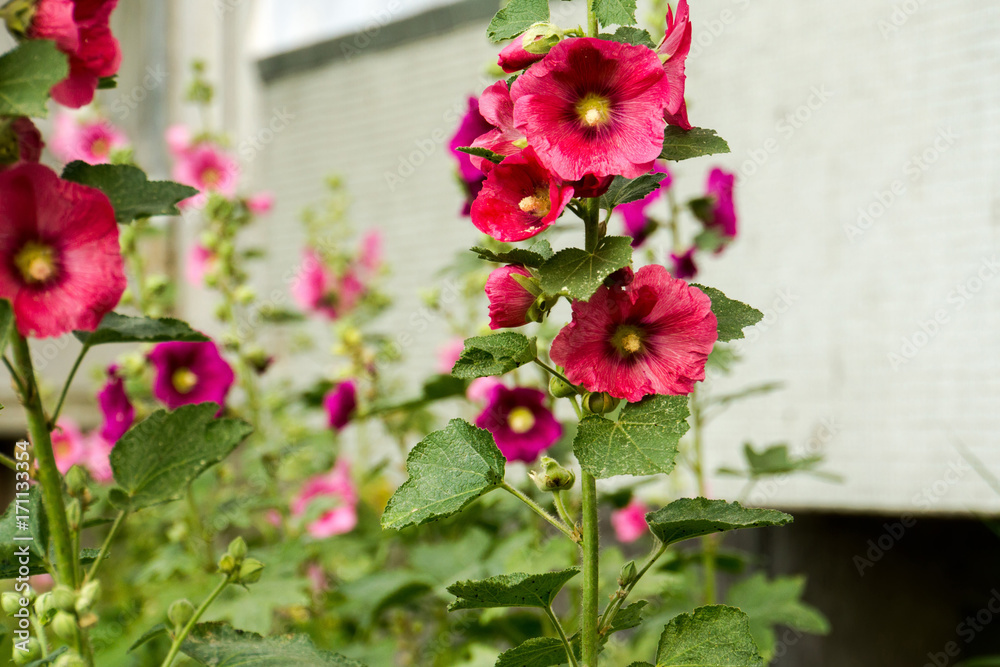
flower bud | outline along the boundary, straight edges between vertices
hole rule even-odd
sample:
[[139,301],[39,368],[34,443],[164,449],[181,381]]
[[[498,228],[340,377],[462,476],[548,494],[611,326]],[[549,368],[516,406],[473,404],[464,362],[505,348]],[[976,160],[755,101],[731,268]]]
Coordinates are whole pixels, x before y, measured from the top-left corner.
[[0,16],[5,22],[8,30],[16,37],[20,39],[25,38],[30,26],[35,12],[36,4],[34,0],[12,0],[0,8]]
[[67,472],[65,477],[68,493],[72,496],[79,497],[87,488],[88,480],[88,476],[85,470],[78,465],[73,465]]
[[73,612],[75,608],[75,604],[77,599],[77,592],[64,585],[59,585],[54,588],[52,592],[52,603],[55,608],[64,612]]
[[34,605],[36,615],[40,618],[44,619],[49,612],[55,609],[52,592],[45,592],[38,596]]
[[609,413],[616,409],[620,402],[620,399],[615,398],[604,392],[588,392],[583,399],[583,410],[591,414],[601,415]]
[[575,482],[575,474],[571,471],[561,466],[558,462],[551,458],[542,456],[541,460],[542,470],[537,473],[533,471],[529,473],[531,477],[540,490],[544,492],[553,492],[571,489]]
[[248,552],[248,548],[244,539],[238,536],[229,544],[227,552],[235,559],[237,563],[242,562]]
[[100,596],[101,592],[100,582],[96,581],[92,581],[84,586],[81,590],[77,598],[74,608],[78,615],[83,615],[88,613]]
[[188,599],[181,599],[172,603],[168,609],[167,615],[170,622],[178,633],[183,628],[184,628],[194,615],[196,611],[194,606]]
[[634,583],[637,577],[637,568],[634,561],[630,560],[622,566],[618,580],[619,587],[624,588]]
[[218,565],[220,572],[228,575],[233,573],[237,567],[237,563],[234,557],[227,553],[220,558]]
[[0,597],[0,607],[8,614],[12,615],[24,607],[21,603],[22,599],[27,600],[17,593],[11,592],[5,592]]
[[258,582],[262,576],[262,572],[265,566],[261,561],[251,558],[246,558],[240,567],[239,578],[240,583],[246,584],[250,584]]
[[170,283],[169,279],[163,274],[149,276],[146,280],[146,290],[150,293],[156,294],[161,293],[166,290]]
[[20,666],[26,665],[42,657],[41,646],[39,641],[34,637],[30,637],[27,642],[26,650],[22,650],[18,648],[14,649],[13,660],[14,664]]
[[57,611],[51,623],[51,627],[58,637],[66,641],[71,641],[76,635],[78,628],[76,617],[71,613],[64,611]]
[[515,39],[500,52],[497,63],[505,73],[513,73],[523,69],[540,60],[560,41],[562,34],[557,27],[550,23],[542,22],[533,25],[520,37]]
[[549,382],[549,390],[552,395],[557,398],[563,398],[573,396],[578,393],[577,388],[558,377],[552,376]]
[[235,289],[233,295],[235,300],[242,305],[248,305],[254,301],[256,297],[256,291],[251,287],[247,285],[241,285]]
[[74,497],[66,505],[66,515],[71,529],[75,530],[79,527],[82,520],[82,509],[80,501]]
[[518,265],[509,265],[492,270],[484,288],[489,301],[490,329],[518,327],[529,321],[540,321],[541,313],[536,309],[531,311],[541,291],[540,285],[527,269]]
[[77,653],[65,653],[56,660],[53,667],[86,667],[86,662]]

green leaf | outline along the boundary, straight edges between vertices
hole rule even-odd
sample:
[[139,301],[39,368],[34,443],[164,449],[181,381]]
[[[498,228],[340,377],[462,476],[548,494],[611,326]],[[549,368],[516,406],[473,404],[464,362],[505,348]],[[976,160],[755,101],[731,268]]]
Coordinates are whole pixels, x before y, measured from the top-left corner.
[[747,615],[737,609],[721,605],[699,607],[692,613],[680,614],[667,624],[661,636],[657,650],[656,667],[763,667],[763,662],[751,637]]
[[516,37],[525,31],[535,23],[549,20],[549,7],[548,0],[510,0],[510,2],[493,17],[487,29],[487,35],[491,41],[498,42]]
[[459,378],[472,379],[481,377],[502,375],[535,359],[537,355],[537,343],[534,337],[528,338],[522,334],[514,332],[503,332],[494,334],[466,339],[465,348],[452,370],[452,375]]
[[707,294],[712,303],[712,310],[718,321],[718,341],[723,342],[744,338],[743,329],[756,324],[763,318],[763,314],[758,310],[744,303],[729,298],[717,289],[696,284],[691,284]]
[[460,147],[456,148],[457,151],[471,155],[477,156],[486,159],[495,164],[499,164],[507,157],[483,147],[470,147]]
[[550,294],[565,293],[575,299],[587,301],[601,285],[605,279],[615,271],[629,264],[632,256],[631,238],[610,236],[604,238],[593,253],[577,248],[564,249],[546,261],[540,268],[541,285],[544,291]]
[[175,500],[180,497],[191,482],[206,470],[230,454],[253,429],[250,425],[238,419],[214,419],[219,407],[214,402],[183,406],[172,412],[159,410],[129,430],[118,442],[111,453],[110,459],[115,481],[120,487],[112,500],[121,509],[135,510]]
[[633,662],[635,663],[631,663],[628,667],[656,667],[650,663],[644,662]]
[[286,635],[274,637],[264,637],[258,634],[237,630],[224,623],[198,623],[183,643],[181,649],[187,656],[204,665],[215,667],[365,667],[360,663],[341,655],[318,649],[306,635]]
[[627,179],[620,176],[616,176],[607,191],[601,198],[601,207],[610,210],[622,204],[641,200],[659,188],[659,184],[667,175],[662,173],[644,174],[634,179]]
[[497,252],[478,246],[471,248],[471,251],[477,254],[482,259],[493,262],[507,264],[518,264],[531,267],[539,267],[554,254],[548,242],[541,241],[526,249],[514,248],[507,251]]
[[69,70],[66,56],[58,51],[54,42],[45,40],[29,40],[23,42],[14,49],[0,56],[0,116],[14,116],[47,117],[46,103],[49,97],[50,89],[67,76]]
[[45,657],[27,664],[25,667],[46,667],[55,663],[58,658],[69,650],[69,647],[64,646],[55,650]]
[[99,78],[98,83],[98,89],[103,90],[116,89],[118,85],[117,76],[119,75],[115,74],[114,75]]
[[601,26],[605,27],[611,25],[630,26],[636,22],[635,16],[636,8],[636,0],[593,0],[593,9]]
[[102,320],[94,332],[74,331],[74,335],[83,345],[92,346],[105,344],[134,342],[145,343],[156,343],[170,341],[181,341],[190,342],[207,341],[211,338],[191,328],[186,322],[170,318],[131,317],[110,311]]
[[117,223],[127,224],[135,219],[159,215],[179,215],[177,203],[199,193],[198,189],[168,181],[148,181],[145,172],[131,165],[120,165],[108,164],[90,165],[81,161],[74,161],[64,168],[62,179],[99,189],[108,197],[115,211]]
[[667,126],[665,131],[663,148],[660,155],[661,159],[677,161],[708,155],[729,153],[730,149],[726,141],[717,135],[714,130],[699,128],[694,128],[687,131],[675,126]]
[[641,613],[644,608],[648,605],[647,601],[642,600],[631,604],[619,610],[615,616],[613,621],[609,629],[609,634],[634,628],[639,626],[642,622]]
[[681,498],[661,509],[646,515],[646,519],[654,535],[666,545],[718,532],[749,528],[785,525],[793,520],[792,516],[776,510],[751,508],[745,508],[737,502],[730,503],[720,499],[692,498]]
[[431,377],[426,380],[422,388],[422,400],[429,401],[434,401],[457,396],[464,396],[467,388],[467,383],[461,379],[450,375],[439,374]]
[[383,528],[398,529],[412,525],[417,525],[449,516],[458,512],[478,497],[503,484],[506,460],[496,445],[489,431],[479,429],[461,419],[453,419],[445,429],[431,433],[413,448],[407,459],[408,480],[398,488],[386,507],[381,521]]
[[166,636],[168,633],[168,626],[164,623],[158,623],[147,631],[127,649],[126,653],[130,653],[136,649],[160,636]]
[[[36,485],[30,488],[26,496],[12,500],[0,521],[0,579],[9,579],[17,577],[20,564],[20,549],[27,546],[29,558],[28,566],[32,575],[44,572],[44,560],[48,550],[48,541],[49,531],[40,488]],[[15,448],[15,459],[18,451],[24,451]]]
[[501,575],[478,581],[464,581],[453,584],[447,588],[448,592],[459,598],[449,605],[449,610],[493,608],[498,607],[527,607],[548,608],[564,585],[579,573],[578,567],[565,570],[538,574],[515,573]]
[[775,445],[759,452],[754,449],[751,443],[744,443],[744,453],[749,469],[744,473],[739,473],[751,478],[756,478],[789,473],[797,471],[809,471],[824,460],[822,456],[795,458],[790,455],[786,444]]
[[727,604],[739,608],[749,616],[750,631],[760,652],[765,659],[773,657],[776,644],[775,626],[782,625],[804,633],[823,635],[830,633],[830,626],[825,617],[813,607],[801,601],[806,582],[804,577],[779,577],[769,581],[763,573],[757,573],[734,584],[727,594]]
[[561,640],[549,637],[539,637],[527,640],[518,646],[502,653],[495,662],[495,667],[551,667],[566,664],[568,660],[566,649]]
[[650,396],[635,404],[628,404],[622,409],[617,422],[595,415],[588,416],[580,423],[574,443],[574,451],[583,469],[598,478],[606,478],[618,475],[646,475],[670,472],[674,467],[680,439],[689,429],[686,419],[689,414],[686,396]]
[[611,41],[642,46],[646,46],[652,49],[656,46],[648,31],[632,26],[622,26],[617,29],[613,35],[602,35],[602,37]]
[[14,317],[12,307],[9,301],[5,299],[0,299],[0,356],[5,355],[10,333],[14,324]]

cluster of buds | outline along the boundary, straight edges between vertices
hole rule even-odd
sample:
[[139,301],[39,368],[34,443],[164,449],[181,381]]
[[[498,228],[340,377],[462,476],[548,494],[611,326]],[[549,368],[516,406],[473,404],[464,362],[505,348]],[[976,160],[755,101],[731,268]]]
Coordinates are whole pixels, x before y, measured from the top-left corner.
[[259,582],[265,565],[261,561],[251,558],[247,558],[248,548],[242,537],[237,537],[230,544],[226,553],[220,559],[218,565],[219,571],[228,576],[232,582],[244,585]]
[[[72,642],[78,635],[80,628],[90,627],[98,621],[92,610],[100,595],[101,589],[98,581],[86,583],[79,591],[63,585],[56,586],[53,590],[37,596],[30,588],[22,593],[8,592],[0,595],[0,608],[12,616],[22,616],[29,613],[30,608],[39,623],[50,628],[55,635],[67,642]],[[16,666],[30,664],[42,657],[42,647],[38,640],[33,637],[14,649],[13,662]],[[57,667],[85,667],[86,663],[79,654],[69,651],[62,655],[52,664]]]

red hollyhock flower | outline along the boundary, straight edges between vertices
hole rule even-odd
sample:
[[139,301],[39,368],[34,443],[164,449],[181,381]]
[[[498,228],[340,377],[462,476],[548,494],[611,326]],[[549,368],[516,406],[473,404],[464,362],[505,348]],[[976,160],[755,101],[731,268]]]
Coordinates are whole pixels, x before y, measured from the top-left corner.
[[184,405],[206,402],[213,402],[220,405],[219,415],[235,378],[231,367],[221,356],[215,343],[211,341],[197,342],[186,342],[175,341],[157,344],[148,356],[156,371],[152,394],[172,410]]
[[[498,57],[498,64],[505,73],[514,73],[526,68],[545,57],[545,53],[531,53],[525,49],[523,36],[517,36],[509,45],[502,49]],[[534,37],[535,42],[545,38],[545,36],[539,34]]]
[[126,287],[123,262],[119,245],[119,232],[113,209],[107,197],[98,190],[59,179],[53,171],[43,165],[23,163],[0,173],[0,258],[0,297],[11,300],[19,332],[24,336],[47,337],[61,335],[72,330],[94,331],[106,313],[117,305]]
[[545,404],[545,394],[539,390],[527,388],[509,388],[499,383],[493,389],[487,406],[476,420],[476,426],[491,431],[499,448],[508,461],[533,462],[540,453],[555,443],[562,436],[562,427]]
[[735,178],[735,174],[716,168],[709,173],[707,185],[707,196],[713,200],[710,216],[706,223],[708,227],[716,231],[728,240],[734,238],[737,233],[737,220],[733,193]]
[[471,146],[478,137],[492,129],[492,125],[481,115],[480,100],[474,97],[468,97],[468,110],[463,117],[457,130],[449,142],[448,147],[458,163],[459,175],[464,182],[469,183],[481,179],[483,175],[478,165],[469,154],[458,151],[457,148]]
[[30,119],[26,117],[17,117],[6,122],[0,121],[0,172],[15,164],[26,162],[35,163],[39,161],[44,144],[41,134]]
[[116,443],[131,426],[135,418],[135,410],[125,390],[123,378],[117,374],[118,366],[112,365],[108,370],[108,380],[105,386],[98,395],[98,401],[104,417],[104,421],[100,434],[103,439],[110,443]]
[[663,67],[670,85],[669,101],[666,112],[666,119],[668,123],[689,131],[693,127],[688,120],[684,93],[686,77],[685,72],[686,59],[689,53],[692,39],[692,31],[687,0],[679,1],[675,20],[672,10],[668,7],[665,36],[657,48],[657,52],[663,62]]
[[481,231],[500,241],[509,242],[521,241],[541,233],[557,219],[573,196],[573,188],[548,172],[539,162],[530,146],[517,154],[504,159],[502,163],[490,170],[482,190],[472,205],[471,216],[473,224]]
[[[471,145],[488,149],[503,156],[514,155],[527,146],[527,140],[522,132],[514,126],[514,107],[506,81],[501,80],[486,88],[479,99],[479,111],[489,125],[486,132],[477,137]],[[487,173],[494,164],[480,157],[472,156],[472,164]]]
[[542,164],[566,181],[579,180],[589,173],[599,177],[618,175],[633,178],[649,172],[662,149],[665,125],[664,114],[669,101],[669,84],[661,62],[650,48],[592,38],[574,38],[561,41],[546,56],[517,79],[511,89],[516,127],[523,131]]
[[591,198],[603,196],[609,188],[614,179],[613,175],[600,178],[588,173],[584,178],[570,183],[574,188],[574,193],[576,197],[585,198]]
[[100,78],[109,77],[117,73],[121,60],[121,51],[117,40],[111,32],[109,25],[110,16],[117,4],[117,0],[39,0],[27,36],[31,39],[49,39],[55,41],[58,49],[69,56],[69,76],[51,89],[51,96],[59,103],[70,108],[81,108],[92,101]]
[[620,289],[601,287],[588,302],[574,301],[572,320],[557,336],[551,348],[551,359],[564,367],[567,379],[592,391],[602,391],[634,403],[649,394],[685,395],[691,392],[695,381],[703,380],[706,360],[717,337],[717,322],[707,295],[682,280],[672,278],[663,266],[651,265],[640,269],[630,284]]
[[527,315],[529,310],[535,302],[537,295],[532,293],[512,276],[516,275],[531,278],[530,272],[520,265],[510,265],[494,269],[486,281],[485,290],[489,303],[490,328],[495,329],[509,327],[518,327],[527,323]]
[[346,427],[352,418],[357,407],[357,397],[356,386],[353,380],[348,380],[338,384],[324,396],[324,404],[328,417],[328,425],[335,430],[339,431]]

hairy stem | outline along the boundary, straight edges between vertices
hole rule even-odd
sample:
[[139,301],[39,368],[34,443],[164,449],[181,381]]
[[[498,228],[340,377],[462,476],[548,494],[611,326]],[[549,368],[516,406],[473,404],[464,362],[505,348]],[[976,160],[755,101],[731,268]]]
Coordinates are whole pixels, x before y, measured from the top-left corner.
[[575,385],[562,374],[555,369],[542,361],[537,357],[532,361],[536,364],[545,370],[550,374],[566,383],[571,386]]
[[[704,419],[697,389],[691,395],[692,430],[694,447],[694,470],[696,477],[699,497],[707,497],[707,483],[705,469],[703,432],[704,428]],[[703,576],[703,604],[708,605],[714,604],[716,599],[716,565],[715,560],[717,545],[715,537],[711,535],[701,537]]]
[[545,520],[556,528],[572,541],[578,543],[579,539],[571,528],[567,526],[561,521],[553,516],[533,500],[512,486],[504,482],[501,487],[523,502]]
[[599,31],[598,20],[593,8],[594,0],[588,0],[587,5],[587,17],[588,29],[587,36],[592,37],[598,37]]
[[610,603],[603,614],[599,625],[601,634],[606,633],[613,623],[619,610],[635,586],[639,581],[649,570],[655,563],[667,551],[667,546],[661,544],[659,548],[651,555],[642,569],[638,571],[635,577],[624,589],[620,590],[614,601]]
[[64,384],[56,406],[50,420],[50,428],[53,428],[61,412],[70,387],[81,364],[89,349],[89,345],[84,345],[81,349],[67,378]]
[[599,586],[599,539],[597,491],[595,477],[586,471],[582,471],[583,575],[583,592],[581,626],[582,642],[582,659],[584,667],[597,667],[597,658],[599,646],[598,621]]
[[552,623],[566,649],[568,659],[572,667],[579,667],[579,664],[572,648],[572,646],[560,622],[552,610],[551,605],[545,608],[546,614]]
[[119,512],[105,539],[95,560],[86,574],[83,581],[85,584],[93,580],[101,564],[109,551],[110,545],[113,539],[116,535],[127,515],[127,511],[123,510]]

